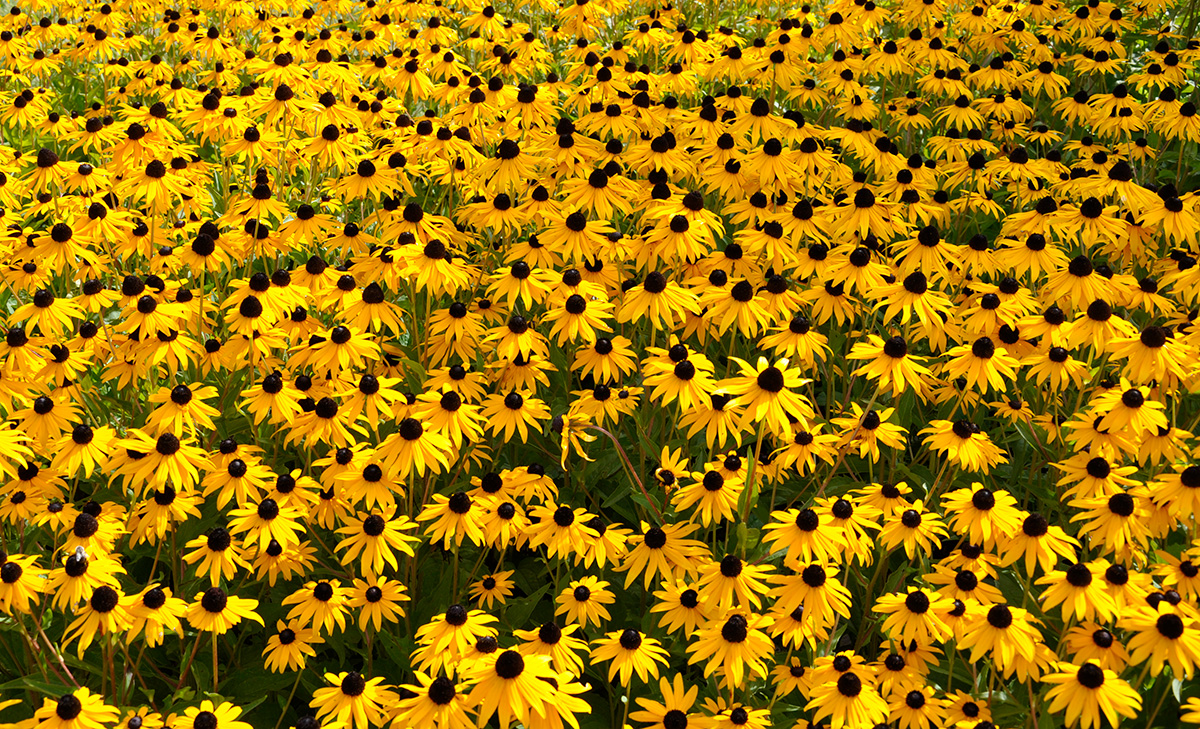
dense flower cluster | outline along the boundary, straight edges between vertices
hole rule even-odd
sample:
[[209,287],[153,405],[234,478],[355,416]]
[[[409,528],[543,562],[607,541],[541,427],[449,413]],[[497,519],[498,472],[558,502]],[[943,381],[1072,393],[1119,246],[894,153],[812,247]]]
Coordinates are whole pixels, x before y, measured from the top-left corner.
[[478,0],[37,3],[0,16],[0,250],[6,331],[0,342],[0,716],[22,729],[420,728],[976,729],[1200,723],[1200,438],[1200,327],[1200,133],[1196,2],[839,0],[816,4],[546,0],[498,8]]

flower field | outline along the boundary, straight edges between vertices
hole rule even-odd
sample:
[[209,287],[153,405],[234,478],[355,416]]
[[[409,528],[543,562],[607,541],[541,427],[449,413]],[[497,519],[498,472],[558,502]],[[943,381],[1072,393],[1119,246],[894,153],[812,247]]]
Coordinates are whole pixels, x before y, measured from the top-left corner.
[[1200,2],[841,0],[821,3],[582,0],[486,5],[480,0],[34,3],[0,15],[0,418],[0,727],[26,729],[883,729],[1095,729],[1200,724],[1200,331],[1200,72]]

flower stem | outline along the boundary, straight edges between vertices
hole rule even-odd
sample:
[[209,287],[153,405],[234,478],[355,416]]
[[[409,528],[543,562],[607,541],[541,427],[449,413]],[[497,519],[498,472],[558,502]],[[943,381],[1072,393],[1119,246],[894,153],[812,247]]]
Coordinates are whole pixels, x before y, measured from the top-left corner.
[[297,673],[296,679],[292,687],[287,700],[284,706],[281,710],[280,716],[274,726],[274,729],[279,729],[295,695],[303,673],[303,669],[300,669]]
[[183,668],[176,686],[176,690],[182,688],[187,678],[192,663],[198,651],[203,632],[197,632],[196,639],[193,648]]
[[212,634],[212,673],[213,691],[216,692],[218,687],[218,640],[215,630]]
[[631,478],[640,490],[661,524],[663,517],[657,506],[650,497],[642,481],[634,469],[625,451],[613,434],[607,430],[597,425],[587,425],[588,428],[599,432],[608,437],[616,447],[621,458],[628,471]]
[[[38,634],[46,646],[55,657],[58,664],[72,684],[77,688],[80,686],[67,666],[60,651],[50,640],[46,634],[42,626],[39,618],[35,616],[34,623]],[[22,628],[25,627],[18,621]]]
[[[766,421],[764,420],[759,423],[753,457],[747,469],[747,475],[742,497],[744,501],[741,511],[741,523],[738,530],[738,544],[740,556],[744,559],[746,554],[747,526],[750,512],[756,500],[755,486],[758,475],[758,467]],[[769,504],[768,512],[773,505]]]
[[954,668],[956,655],[958,651],[956,642],[955,641],[947,652],[949,653],[949,661],[947,681],[944,691],[945,694],[949,695],[953,690]]
[[[892,549],[885,549],[877,564],[873,574],[864,593],[864,600],[869,600],[873,593],[873,589],[875,585],[888,563]],[[871,618],[872,614],[869,609],[869,602],[864,608],[864,615],[858,627],[856,639],[855,652],[862,646],[868,635],[866,631],[867,622]]]
[[137,680],[143,691],[146,695],[148,700],[150,700],[151,708],[155,708],[154,703],[150,698],[151,694],[141,673],[136,662],[132,660],[127,647],[125,643],[118,640],[117,643],[121,648],[127,664]]
[[1156,705],[1150,714],[1146,724],[1148,729],[1154,726],[1154,722],[1167,696],[1170,692],[1170,681],[1163,680],[1163,689]]
[[[845,459],[846,452],[853,447],[853,442],[862,428],[863,420],[871,410],[879,393],[877,388],[862,411],[863,415],[859,418],[859,422],[848,438],[848,442],[844,448],[839,449],[838,457],[818,492],[817,497],[823,496],[833,477]],[[848,399],[850,395],[848,385],[847,394]]]

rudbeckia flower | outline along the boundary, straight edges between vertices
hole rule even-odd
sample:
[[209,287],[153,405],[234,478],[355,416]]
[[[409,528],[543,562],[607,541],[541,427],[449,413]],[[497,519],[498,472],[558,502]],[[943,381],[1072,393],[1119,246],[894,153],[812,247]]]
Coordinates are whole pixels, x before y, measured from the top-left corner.
[[1118,625],[1132,634],[1127,643],[1131,665],[1140,665],[1147,662],[1152,674],[1159,675],[1165,665],[1169,665],[1175,675],[1189,679],[1200,657],[1200,634],[1195,616],[1186,610],[1180,610],[1163,599],[1156,607],[1145,605],[1131,608],[1120,619]]
[[864,375],[873,380],[878,380],[880,388],[889,388],[894,396],[898,396],[910,386],[920,394],[923,388],[922,377],[930,374],[928,369],[920,364],[920,358],[909,354],[908,344],[902,336],[894,336],[885,341],[874,335],[870,335],[867,343],[856,343],[850,353],[849,359],[872,361],[853,371],[855,375]]
[[941,420],[932,422],[929,427],[921,431],[921,435],[928,435],[926,442],[930,448],[944,456],[952,463],[970,472],[988,473],[998,465],[1007,461],[1006,454],[991,442],[987,435],[975,423],[962,419],[952,422]]
[[696,630],[694,642],[688,644],[689,664],[703,663],[706,677],[718,673],[724,686],[740,685],[745,676],[753,674],[766,679],[767,671],[762,659],[771,651],[771,641],[762,629],[767,621],[761,616],[741,609],[725,610]]
[[612,680],[619,675],[621,685],[628,686],[635,672],[641,682],[646,683],[652,678],[657,678],[659,669],[656,664],[666,663],[666,652],[658,641],[646,636],[634,629],[627,629],[623,631],[610,632],[603,638],[597,639],[590,655],[592,662],[609,661],[608,680]]
[[329,673],[324,675],[325,682],[334,685],[321,688],[314,692],[311,704],[318,716],[359,729],[383,725],[386,715],[383,707],[391,705],[396,701],[396,694],[383,684],[384,678],[368,679],[354,671],[337,674]]
[[489,655],[471,668],[467,678],[475,683],[468,697],[469,703],[479,707],[479,716],[489,719],[495,716],[503,729],[510,727],[514,719],[526,725],[531,715],[544,716],[551,710],[556,692],[547,678],[554,678],[550,656],[544,655],[523,656],[517,650],[509,649]]
[[194,602],[189,605],[186,614],[188,622],[198,630],[211,632],[217,635],[224,634],[233,626],[247,619],[263,625],[263,620],[255,611],[259,601],[230,595],[220,588],[213,587],[195,595]]
[[37,726],[44,726],[48,729],[98,729],[115,721],[119,715],[118,710],[104,702],[102,696],[92,693],[88,688],[79,688],[56,699],[43,698],[42,705],[33,713]]
[[277,621],[275,634],[268,638],[267,645],[263,652],[266,668],[273,672],[281,673],[289,671],[299,671],[304,668],[309,657],[315,657],[316,651],[311,645],[324,642],[313,630],[296,621],[289,622]]
[[411,725],[435,726],[446,729],[469,729],[473,724],[469,716],[470,708],[466,692],[451,679],[443,676],[433,677],[418,671],[415,675],[416,683],[400,686],[407,694],[398,704],[397,719]]
[[574,622],[585,628],[591,623],[597,625],[612,618],[604,606],[615,602],[615,596],[608,589],[609,583],[592,576],[586,576],[581,579],[573,581],[556,599],[557,606],[554,616],[565,615],[568,622]]
[[641,522],[642,535],[631,537],[630,543],[634,544],[618,570],[627,572],[624,585],[628,588],[642,574],[645,586],[649,587],[657,574],[664,578],[696,574],[698,569],[696,561],[703,550],[703,543],[687,537],[699,527],[694,524],[665,524],[660,527]]
[[1043,681],[1054,686],[1047,695],[1051,711],[1065,711],[1068,725],[1073,726],[1078,723],[1086,729],[1101,726],[1105,720],[1114,727],[1119,725],[1121,717],[1136,718],[1142,704],[1141,696],[1115,673],[1089,661],[1080,666],[1069,663],[1058,663],[1057,672],[1043,677]]
[[739,367],[739,376],[721,381],[721,390],[738,398],[741,405],[746,408],[742,423],[743,427],[752,420],[760,423],[776,436],[787,438],[792,434],[791,419],[804,423],[815,418],[812,409],[803,396],[791,391],[807,383],[797,368],[790,368],[787,359],[780,360],[773,365],[764,357],[760,357],[756,366],[737,358],[729,358]]
[[996,539],[1013,535],[1018,530],[1021,517],[1014,498],[1006,491],[993,491],[976,482],[972,487],[955,490],[942,497],[946,510],[953,514],[950,524],[955,530],[968,536],[972,543],[992,544]]
[[348,605],[359,610],[359,628],[365,631],[370,624],[376,632],[382,629],[383,622],[393,623],[404,616],[404,610],[398,603],[411,599],[405,593],[405,588],[399,581],[381,577],[372,577],[365,580],[356,578]]

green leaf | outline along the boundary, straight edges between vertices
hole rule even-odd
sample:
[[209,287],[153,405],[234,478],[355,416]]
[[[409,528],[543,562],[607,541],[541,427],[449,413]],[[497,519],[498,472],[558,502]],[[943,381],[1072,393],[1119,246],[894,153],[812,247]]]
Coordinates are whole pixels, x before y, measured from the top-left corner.
[[[256,699],[252,700],[247,703],[240,703],[240,707],[243,715],[248,714],[265,701],[269,694],[262,694]],[[226,698],[217,694],[205,692],[205,696],[215,702],[218,702]]]
[[[290,675],[271,672],[261,665],[249,665],[234,671],[227,677],[223,677],[223,689],[231,696],[246,700],[255,700],[253,705],[257,705],[264,698],[273,693],[289,688],[294,678]],[[243,710],[248,712],[252,705],[244,705]]]
[[409,359],[403,359],[402,362],[406,375],[406,380],[410,385],[416,389],[420,389],[420,385],[426,380],[426,369],[417,361]]
[[37,692],[47,696],[58,697],[73,691],[73,687],[63,684],[45,681],[39,678],[25,676],[0,685],[0,691],[23,689]]
[[163,711],[168,711],[173,706],[177,704],[184,705],[192,703],[196,695],[195,690],[189,686],[185,686],[172,694],[168,699]]
[[551,589],[551,584],[546,584],[527,597],[509,604],[505,613],[506,620],[510,626],[521,629],[525,628],[531,615],[543,596]]

